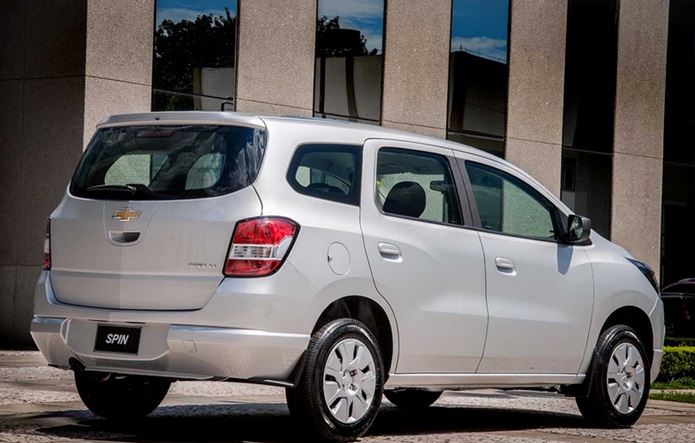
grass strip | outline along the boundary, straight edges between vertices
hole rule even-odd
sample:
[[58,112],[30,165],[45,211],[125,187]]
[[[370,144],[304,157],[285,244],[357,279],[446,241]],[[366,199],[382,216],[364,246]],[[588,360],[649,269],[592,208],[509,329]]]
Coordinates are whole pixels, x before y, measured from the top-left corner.
[[664,392],[660,393],[650,393],[649,399],[670,401],[686,403],[691,403],[695,404],[695,393]]

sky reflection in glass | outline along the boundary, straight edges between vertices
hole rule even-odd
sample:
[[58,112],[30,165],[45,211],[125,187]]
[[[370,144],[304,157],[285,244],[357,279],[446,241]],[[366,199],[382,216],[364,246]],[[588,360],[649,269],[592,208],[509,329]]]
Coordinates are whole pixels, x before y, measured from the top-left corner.
[[464,51],[485,58],[507,64],[508,30],[508,22],[509,4],[508,0],[453,0],[451,43],[451,52]]

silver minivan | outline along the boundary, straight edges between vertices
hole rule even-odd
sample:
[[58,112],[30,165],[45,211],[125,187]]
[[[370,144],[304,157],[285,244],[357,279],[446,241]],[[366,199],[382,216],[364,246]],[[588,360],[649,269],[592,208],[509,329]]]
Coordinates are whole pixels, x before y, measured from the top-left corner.
[[100,123],[58,208],[50,216],[45,238],[45,265],[36,287],[33,339],[51,366],[74,371],[77,390],[88,409],[104,418],[125,420],[148,415],[162,402],[172,382],[184,380],[240,381],[285,387],[290,411],[320,437],[345,442],[366,433],[376,416],[383,396],[401,408],[424,408],[435,402],[444,390],[487,388],[548,388],[576,398],[580,411],[593,426],[628,427],[639,419],[660,366],[664,333],[663,308],[652,269],[591,230],[591,220],[577,215],[528,175],[497,157],[457,143],[376,127],[329,120],[248,115],[228,112],[177,112],[115,115]]

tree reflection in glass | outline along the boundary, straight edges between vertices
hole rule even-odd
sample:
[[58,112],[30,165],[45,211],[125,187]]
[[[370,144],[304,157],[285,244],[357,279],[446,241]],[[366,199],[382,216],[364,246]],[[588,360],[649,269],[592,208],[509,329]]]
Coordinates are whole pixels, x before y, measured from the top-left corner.
[[316,33],[316,50],[314,112],[316,116],[347,119],[378,124],[380,120],[381,98],[381,83],[383,64],[384,0],[359,0],[347,2],[342,0],[319,0]]
[[233,99],[235,88],[236,21],[237,0],[207,0],[203,1],[181,0],[157,0],[155,24],[153,71],[153,91],[152,110],[219,110],[225,99]]

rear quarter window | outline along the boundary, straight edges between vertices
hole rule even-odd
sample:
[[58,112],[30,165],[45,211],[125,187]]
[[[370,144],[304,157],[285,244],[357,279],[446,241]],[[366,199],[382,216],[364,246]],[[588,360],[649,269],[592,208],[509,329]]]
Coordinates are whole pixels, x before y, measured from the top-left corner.
[[91,141],[71,183],[71,194],[85,198],[143,200],[190,199],[219,196],[232,193],[250,185],[256,179],[265,151],[266,131],[252,128],[220,125],[188,125],[180,126],[167,125],[163,126],[134,126],[99,129]]
[[350,145],[313,144],[301,146],[297,149],[290,164],[287,176],[288,182],[296,192],[305,195],[346,204],[359,205],[360,193],[360,175],[362,159],[362,147]]

